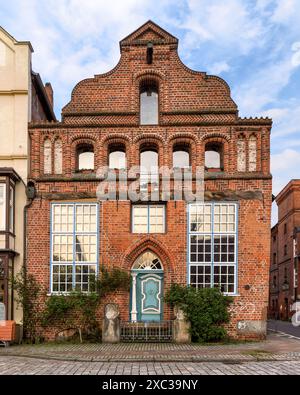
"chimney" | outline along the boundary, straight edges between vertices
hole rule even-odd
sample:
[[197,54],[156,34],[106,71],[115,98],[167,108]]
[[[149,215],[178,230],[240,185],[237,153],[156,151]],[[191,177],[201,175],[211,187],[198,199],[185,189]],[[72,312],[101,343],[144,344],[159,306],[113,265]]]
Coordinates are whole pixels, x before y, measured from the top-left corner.
[[51,83],[47,82],[45,85],[45,90],[50,103],[53,109],[54,100],[53,102],[53,89]]

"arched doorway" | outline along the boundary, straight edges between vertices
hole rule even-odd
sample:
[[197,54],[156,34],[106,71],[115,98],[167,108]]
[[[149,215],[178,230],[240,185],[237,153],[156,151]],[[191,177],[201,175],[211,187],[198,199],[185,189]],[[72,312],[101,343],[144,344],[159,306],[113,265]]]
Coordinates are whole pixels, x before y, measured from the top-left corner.
[[134,322],[141,321],[143,322],[148,321],[161,321],[163,316],[163,301],[162,303],[164,273],[162,264],[159,258],[151,251],[147,250],[137,258],[132,267],[131,275],[132,279],[131,286],[131,305],[130,320]]

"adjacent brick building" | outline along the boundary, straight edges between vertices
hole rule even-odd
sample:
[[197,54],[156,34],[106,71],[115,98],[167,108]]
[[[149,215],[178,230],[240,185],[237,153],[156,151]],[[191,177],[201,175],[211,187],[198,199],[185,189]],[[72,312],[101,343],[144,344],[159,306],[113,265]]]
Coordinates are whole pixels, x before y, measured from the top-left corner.
[[[31,157],[30,180],[35,186],[36,194],[29,209],[27,268],[50,293],[67,292],[75,288],[89,290],[88,278],[101,267],[120,267],[132,274],[131,293],[119,292],[108,297],[106,301],[119,303],[122,321],[156,321],[172,319],[174,313],[163,303],[162,294],[172,283],[189,284],[198,287],[218,286],[226,293],[234,296],[234,302],[229,330],[232,337],[261,337],[265,336],[268,299],[270,240],[271,179],[270,170],[270,134],[272,123],[270,119],[239,119],[237,106],[231,98],[229,86],[221,78],[192,70],[183,64],[178,55],[178,40],[153,22],[149,21],[120,42],[121,58],[116,67],[109,72],[79,82],[73,90],[71,100],[62,110],[62,121],[55,123],[40,122],[30,124]],[[197,167],[205,167],[205,202],[189,203],[184,200],[165,199],[159,194],[159,201],[150,202],[123,200],[97,201],[96,194],[101,176],[96,174],[97,169],[104,166],[120,169],[141,165],[147,167],[190,168],[194,175],[193,186]],[[160,191],[159,179],[154,170],[152,188]],[[147,181],[142,173],[141,189],[148,190]],[[45,334],[51,339],[55,334],[54,329]],[[103,305],[99,312],[99,323],[102,316]],[[131,181],[137,179],[131,174]]]
[[300,301],[299,261],[300,255],[300,180],[291,180],[277,196],[276,201],[278,208],[278,223],[272,228],[271,235],[271,256],[270,279],[269,316],[276,319],[287,320],[292,317],[295,312],[293,309],[293,304]]

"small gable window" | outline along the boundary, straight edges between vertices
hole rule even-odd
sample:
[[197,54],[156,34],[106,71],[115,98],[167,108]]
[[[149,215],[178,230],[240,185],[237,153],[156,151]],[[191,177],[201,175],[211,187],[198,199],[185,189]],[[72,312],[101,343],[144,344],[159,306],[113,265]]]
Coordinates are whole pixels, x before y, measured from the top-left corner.
[[157,125],[158,123],[159,102],[158,97],[158,84],[154,81],[150,80],[146,80],[141,84],[140,89],[140,125]]

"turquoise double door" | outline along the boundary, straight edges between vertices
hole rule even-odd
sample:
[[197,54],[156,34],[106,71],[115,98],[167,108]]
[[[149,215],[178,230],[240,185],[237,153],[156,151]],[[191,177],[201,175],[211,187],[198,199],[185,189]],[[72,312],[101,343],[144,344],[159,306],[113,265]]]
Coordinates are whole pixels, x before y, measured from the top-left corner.
[[163,271],[158,270],[152,271],[146,271],[144,270],[137,273],[136,288],[136,297],[137,317],[137,321],[147,322],[148,321],[161,321],[163,317]]

